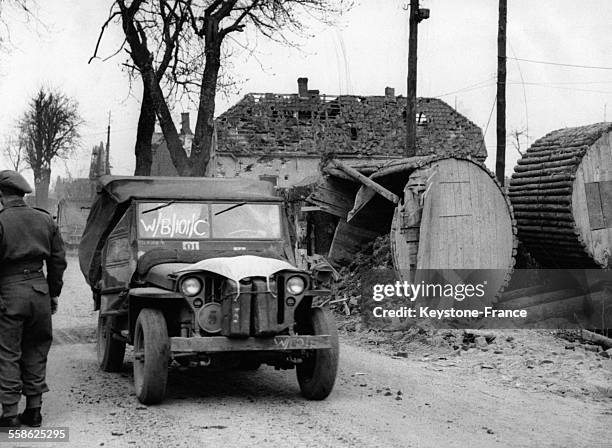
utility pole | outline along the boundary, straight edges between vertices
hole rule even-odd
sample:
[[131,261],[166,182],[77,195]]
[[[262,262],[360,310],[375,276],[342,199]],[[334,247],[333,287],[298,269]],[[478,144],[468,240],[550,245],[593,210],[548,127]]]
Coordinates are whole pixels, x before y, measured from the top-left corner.
[[499,0],[498,37],[498,62],[497,85],[497,94],[496,98],[497,104],[497,118],[496,122],[497,132],[496,141],[497,139],[496,166],[496,176],[501,185],[504,186],[505,174],[506,136],[506,39],[507,17],[507,0]]
[[411,0],[410,6],[409,27],[408,71],[407,82],[406,130],[406,140],[405,157],[412,157],[416,155],[416,102],[417,80],[417,53],[418,31],[418,24],[423,20],[429,18],[429,9],[423,9],[419,8],[419,0]]
[[105,156],[105,162],[104,173],[102,174],[110,174],[110,160],[109,156],[110,150],[110,140],[111,118],[111,111],[109,111],[108,116],[107,138]]

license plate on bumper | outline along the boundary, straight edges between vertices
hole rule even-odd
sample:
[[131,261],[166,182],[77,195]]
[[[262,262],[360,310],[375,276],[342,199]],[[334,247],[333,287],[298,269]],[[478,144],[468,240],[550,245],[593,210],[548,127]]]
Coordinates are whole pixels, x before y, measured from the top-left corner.
[[241,339],[230,338],[223,336],[199,337],[183,338],[185,337],[171,337],[171,352],[200,352],[204,353],[234,351],[280,351],[320,349],[331,348],[330,335],[283,335],[266,338],[259,338],[252,337]]

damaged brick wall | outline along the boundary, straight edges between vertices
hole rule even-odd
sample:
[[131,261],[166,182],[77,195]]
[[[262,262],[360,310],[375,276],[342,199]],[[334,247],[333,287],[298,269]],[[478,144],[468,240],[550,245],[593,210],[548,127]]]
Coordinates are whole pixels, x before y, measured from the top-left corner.
[[290,154],[273,154],[245,155],[221,154],[217,153],[213,159],[214,167],[214,177],[231,177],[240,176],[270,180],[280,187],[286,187],[299,183],[308,177],[318,174],[319,170],[320,158],[316,156],[310,156]]
[[[213,159],[214,172],[212,174],[216,177],[235,177],[239,176],[272,181],[276,186],[283,187],[312,183],[320,174],[321,157],[317,155],[295,153],[285,154],[281,153],[267,154],[244,154],[218,153]],[[342,161],[350,165],[363,161],[363,157],[353,157],[339,156]],[[368,160],[387,160],[387,157],[368,157]]]
[[[405,98],[393,95],[377,96],[356,96],[352,95],[334,96],[311,94],[306,97],[298,95],[249,94],[217,119],[218,152],[245,153],[298,152],[310,154],[322,154],[327,153],[368,156],[377,155],[401,155],[405,146]],[[452,154],[471,155],[481,160],[487,156],[481,129],[438,98],[419,98],[417,106],[417,153],[421,155],[434,154]]]

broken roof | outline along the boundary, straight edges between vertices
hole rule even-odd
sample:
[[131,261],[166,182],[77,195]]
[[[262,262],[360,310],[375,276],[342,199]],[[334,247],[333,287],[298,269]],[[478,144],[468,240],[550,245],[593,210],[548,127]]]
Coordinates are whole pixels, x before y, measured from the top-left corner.
[[[353,155],[362,156],[401,156],[405,146],[405,98],[392,96],[321,95],[309,91],[308,96],[272,94],[247,94],[243,99],[217,118],[217,133],[218,151],[249,154],[290,153]],[[417,155],[454,155],[471,156],[481,160],[486,159],[486,149],[481,129],[440,99],[434,98],[418,98],[417,103]]]

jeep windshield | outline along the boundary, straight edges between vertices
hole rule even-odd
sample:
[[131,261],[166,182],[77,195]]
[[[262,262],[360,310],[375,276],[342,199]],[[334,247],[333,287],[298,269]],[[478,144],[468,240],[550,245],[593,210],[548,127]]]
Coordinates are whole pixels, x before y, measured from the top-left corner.
[[139,202],[138,207],[138,234],[140,239],[162,239],[185,240],[220,239],[281,239],[281,229],[280,208],[279,204],[246,203],[242,202],[207,203],[201,202],[169,202]]

